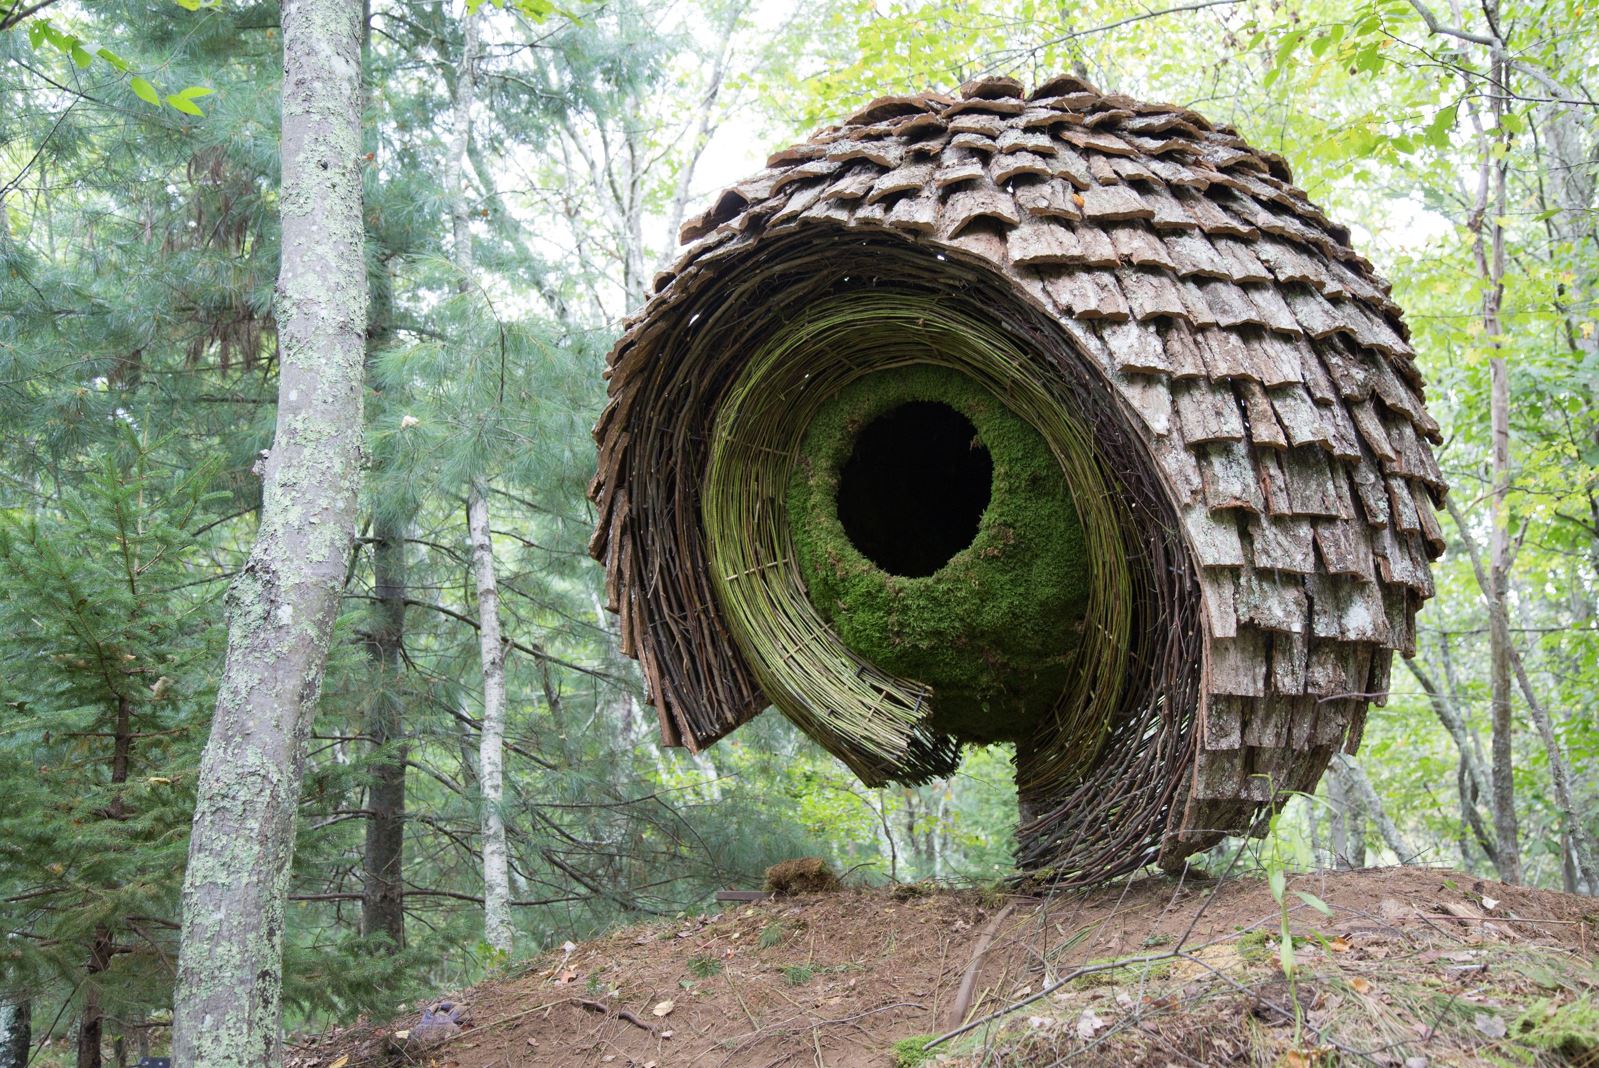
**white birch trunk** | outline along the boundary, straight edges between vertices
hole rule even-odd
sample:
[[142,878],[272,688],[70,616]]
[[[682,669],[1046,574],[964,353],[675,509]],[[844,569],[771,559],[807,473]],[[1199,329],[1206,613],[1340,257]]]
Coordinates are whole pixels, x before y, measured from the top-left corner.
[[276,429],[272,450],[264,465],[261,523],[249,561],[229,591],[229,646],[202,768],[183,891],[182,932],[174,1006],[173,1063],[208,1068],[276,1066],[281,1060],[281,964],[285,906],[305,752],[355,528],[361,459],[363,355],[367,310],[361,195],[360,3],[356,0],[285,0],[282,10],[285,74],[282,95],[282,254],[275,309],[281,358]]
[[[503,815],[503,751],[505,724],[504,646],[501,638],[497,588],[486,485],[476,478],[469,489],[468,519],[472,566],[477,590],[483,707],[478,766],[480,795],[486,944],[508,956],[513,950],[506,836]],[[479,41],[480,18],[468,12],[462,19],[463,40],[461,61],[455,81],[451,144],[445,164],[445,187],[451,210],[454,263],[460,275],[460,291],[467,294],[475,287],[473,251],[464,175],[470,142],[481,51]]]
[[485,487],[474,482],[468,504],[471,557],[477,591],[481,671],[483,680],[483,711],[479,750],[479,770],[485,914],[485,942],[496,950],[510,955],[513,947],[505,826],[503,819],[503,743],[505,724],[504,646],[501,640],[497,587]]

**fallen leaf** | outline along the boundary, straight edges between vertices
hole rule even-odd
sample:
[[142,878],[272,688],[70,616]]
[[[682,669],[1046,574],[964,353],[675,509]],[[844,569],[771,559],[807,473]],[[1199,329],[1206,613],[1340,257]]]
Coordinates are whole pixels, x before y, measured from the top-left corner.
[[1507,1034],[1507,1028],[1505,1022],[1497,1016],[1490,1013],[1476,1013],[1473,1018],[1473,1025],[1481,1033],[1490,1038],[1502,1038]]
[[1084,1010],[1079,1017],[1076,1028],[1079,1039],[1083,1041],[1088,1041],[1092,1039],[1097,1031],[1105,1026],[1105,1022],[1095,1013],[1093,1009],[1089,1008]]
[[1348,953],[1351,947],[1349,943],[1342,937],[1333,938],[1329,943],[1329,948],[1336,953]]
[[574,942],[568,940],[562,944],[563,953],[569,955],[576,950],[577,946]]
[[1369,993],[1372,988],[1371,982],[1363,977],[1356,977],[1351,980],[1350,986],[1358,993],[1363,994]]
[[350,1058],[348,1054],[344,1054],[339,1057],[328,1066],[328,1068],[344,1068],[348,1063]]
[[1492,911],[1499,903],[1499,900],[1485,895],[1481,898],[1481,902],[1483,909]]
[[653,1007],[652,1012],[656,1017],[664,1017],[673,1011],[675,1004],[672,1000],[668,999],[658,1003]]

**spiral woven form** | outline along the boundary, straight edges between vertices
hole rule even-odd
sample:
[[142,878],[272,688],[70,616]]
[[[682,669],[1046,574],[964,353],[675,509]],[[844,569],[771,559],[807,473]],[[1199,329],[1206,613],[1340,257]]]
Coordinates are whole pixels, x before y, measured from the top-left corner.
[[1159,863],[1170,865],[1228,833],[1253,831],[1284,793],[1313,788],[1334,751],[1356,748],[1368,703],[1385,698],[1393,652],[1414,652],[1414,614],[1433,589],[1428,563],[1444,546],[1434,510],[1447,490],[1427,442],[1438,440],[1397,306],[1347,236],[1290,184],[1287,164],[1184,108],[1137,102],[1062,76],[1029,92],[1011,79],[986,79],[944,94],[886,98],[772,158],[766,171],[722,194],[682,235],[689,245],[610,355],[610,401],[596,429],[598,526],[590,551],[606,565],[608,605],[620,614],[622,651],[638,658],[666,743],[705,747],[773,704],[869,782],[917,782],[951,769],[962,737],[934,725],[938,689],[853,651],[810,598],[787,509],[807,430],[830,399],[893,369],[927,364],[970,379],[1043,436],[1067,483],[1088,552],[1083,627],[1067,685],[1014,741],[1022,812],[1017,860],[1069,887]]

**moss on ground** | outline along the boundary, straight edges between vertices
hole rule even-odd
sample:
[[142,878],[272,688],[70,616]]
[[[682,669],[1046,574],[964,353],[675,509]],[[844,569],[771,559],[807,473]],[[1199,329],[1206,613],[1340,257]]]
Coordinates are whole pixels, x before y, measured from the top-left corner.
[[[790,521],[800,568],[813,605],[851,650],[883,669],[930,687],[931,726],[973,743],[1021,738],[1065,688],[1080,635],[1090,580],[1082,530],[1062,468],[1041,434],[980,384],[955,370],[931,365],[912,365],[867,375],[821,407],[807,431],[789,488]],[[883,414],[916,400],[947,404],[970,420],[994,465],[990,498],[973,542],[931,575],[913,578],[890,574],[865,557],[850,541],[837,512],[840,475],[861,430]]]

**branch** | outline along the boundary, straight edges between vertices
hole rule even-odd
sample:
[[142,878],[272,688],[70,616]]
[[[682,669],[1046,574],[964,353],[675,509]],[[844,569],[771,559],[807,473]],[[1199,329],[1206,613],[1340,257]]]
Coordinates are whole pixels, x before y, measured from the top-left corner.
[[59,0],[41,0],[31,6],[18,11],[14,8],[0,19],[0,33],[16,26],[35,13],[56,3]]
[[1500,43],[1496,38],[1467,31],[1442,24],[1434,13],[1420,0],[1409,0],[1410,4],[1422,18],[1431,33],[1452,37],[1492,48],[1500,47]]

